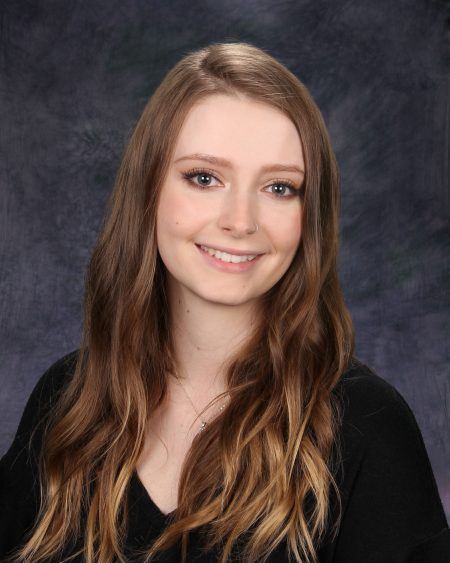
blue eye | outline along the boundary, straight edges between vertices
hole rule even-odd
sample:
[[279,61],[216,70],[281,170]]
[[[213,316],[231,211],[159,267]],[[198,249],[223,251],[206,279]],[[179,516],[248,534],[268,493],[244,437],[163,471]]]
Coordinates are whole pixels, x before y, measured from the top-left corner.
[[209,178],[213,178],[218,179],[208,171],[203,169],[192,169],[187,172],[182,174],[183,178],[192,184],[201,189],[210,187],[209,183],[202,183],[198,184],[192,180],[196,177],[201,177],[202,179]]
[[[200,189],[206,189],[210,187],[211,178],[219,181],[215,175],[209,170],[200,168],[195,168],[183,173],[181,177],[191,184]],[[290,199],[300,194],[300,190],[291,182],[284,180],[276,180],[267,187],[270,188],[282,188],[282,193],[272,192],[272,195],[279,199]],[[200,183],[193,181],[196,177],[200,178]],[[286,195],[286,190],[290,190],[290,194]]]
[[291,196],[286,196],[284,195],[285,191],[284,190],[282,194],[278,193],[274,193],[275,196],[282,198],[291,197],[296,194],[296,189],[294,185],[289,182],[277,182],[275,183],[270,185],[269,187],[273,187],[282,188],[285,190],[287,189],[291,191]]

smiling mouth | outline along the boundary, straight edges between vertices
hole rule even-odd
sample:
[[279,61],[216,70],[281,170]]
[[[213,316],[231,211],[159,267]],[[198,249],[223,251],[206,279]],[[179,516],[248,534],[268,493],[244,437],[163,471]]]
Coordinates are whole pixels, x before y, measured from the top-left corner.
[[235,253],[218,250],[212,247],[196,243],[196,246],[200,248],[204,252],[226,263],[240,263],[248,261],[253,261],[260,253]]
[[210,246],[205,244],[199,243],[194,243],[198,246],[206,248],[205,249],[223,253],[228,254],[234,256],[255,256],[260,255],[265,253],[262,252],[253,250],[253,251],[249,250],[244,251],[236,249],[232,249],[218,246]]
[[[233,273],[244,272],[253,267],[263,256],[263,254],[256,255],[250,260],[237,255],[235,261],[221,259],[222,253],[215,257],[214,253],[206,251],[203,247],[195,242],[195,245],[208,264],[221,271]],[[231,255],[227,255],[226,258]]]

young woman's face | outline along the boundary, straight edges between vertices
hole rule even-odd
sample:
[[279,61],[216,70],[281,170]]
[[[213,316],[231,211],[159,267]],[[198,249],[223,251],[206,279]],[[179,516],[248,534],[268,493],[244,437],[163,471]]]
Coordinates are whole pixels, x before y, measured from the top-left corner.
[[[192,107],[186,118],[177,140],[172,159],[160,196],[157,215],[157,239],[159,253],[168,271],[170,281],[180,292],[190,292],[209,302],[237,305],[256,300],[271,288],[286,272],[299,245],[301,234],[302,202],[298,190],[303,183],[304,160],[300,138],[293,123],[281,112],[263,103],[221,95],[213,95]],[[215,250],[228,250],[229,254],[259,255],[253,260],[235,263],[238,258],[225,255],[213,256],[201,249],[200,244]]]

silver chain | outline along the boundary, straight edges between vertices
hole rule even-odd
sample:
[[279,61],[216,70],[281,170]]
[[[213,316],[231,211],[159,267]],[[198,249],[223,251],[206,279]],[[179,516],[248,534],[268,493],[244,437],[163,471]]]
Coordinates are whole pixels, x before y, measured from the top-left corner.
[[[187,391],[182,383],[181,379],[175,374],[174,374],[177,380],[180,384],[183,390],[190,402],[198,418],[200,418],[200,415],[197,410],[191,398],[187,392]],[[201,420],[201,426],[198,432],[196,433],[199,433],[203,431],[207,424],[207,420]],[[218,409],[220,413],[224,408],[225,406],[227,401],[225,401],[225,403]]]

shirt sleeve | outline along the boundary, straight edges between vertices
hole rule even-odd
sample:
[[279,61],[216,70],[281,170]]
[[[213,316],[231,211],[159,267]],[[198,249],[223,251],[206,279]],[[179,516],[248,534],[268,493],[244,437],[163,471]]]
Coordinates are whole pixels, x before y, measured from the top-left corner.
[[18,548],[26,540],[26,535],[31,529],[35,522],[39,507],[38,457],[42,442],[45,419],[65,381],[64,376],[67,366],[71,364],[75,357],[75,351],[55,362],[39,379],[27,401],[25,408],[21,417],[17,431],[12,443],[8,450],[0,460],[0,561],[9,554],[11,550]]
[[356,401],[360,406],[352,422],[361,435],[363,452],[349,492],[335,548],[333,563],[379,563],[450,563],[450,532],[423,438],[413,413],[401,394],[392,385],[371,372],[354,386],[352,401]]

